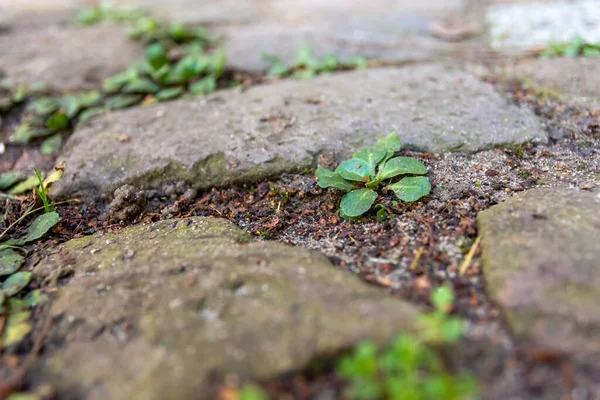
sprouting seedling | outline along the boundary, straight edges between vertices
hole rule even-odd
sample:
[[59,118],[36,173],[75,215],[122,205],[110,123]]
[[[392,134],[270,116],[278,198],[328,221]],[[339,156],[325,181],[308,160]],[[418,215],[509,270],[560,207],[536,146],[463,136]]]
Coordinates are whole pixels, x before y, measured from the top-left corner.
[[[384,189],[393,191],[398,199],[405,202],[414,202],[430,193],[431,187],[429,180],[423,176],[415,176],[428,174],[427,166],[414,158],[401,156],[393,157],[401,148],[401,142],[396,134],[394,133],[380,140],[373,146],[367,147],[355,153],[351,159],[344,161],[333,171],[322,168],[317,168],[316,173],[318,185],[323,188],[333,187],[348,192],[342,198],[340,205],[342,215],[351,218],[357,217],[369,211],[378,197],[378,189],[383,182],[390,182]],[[399,180],[393,183],[399,176],[404,176]]]
[[582,36],[576,35],[570,42],[560,43],[551,43],[542,55],[543,58],[560,57],[575,57],[579,56],[588,57],[600,57],[600,42],[594,43],[587,42]]
[[338,363],[336,369],[337,374],[346,381],[347,385],[344,392],[344,398],[356,400],[403,399],[438,400],[465,400],[475,398],[478,391],[475,379],[469,374],[451,374],[446,370],[442,358],[436,350],[442,345],[449,345],[463,337],[463,320],[447,315],[454,300],[453,291],[449,287],[443,286],[434,290],[431,298],[435,312],[421,316],[420,323],[423,319],[428,322],[422,324],[423,331],[416,334],[403,333],[398,335],[391,345],[386,348],[379,348],[375,342],[367,340],[359,344],[352,353],[342,358]]
[[434,290],[431,297],[431,301],[434,308],[434,312],[420,316],[419,322],[423,330],[423,338],[429,342],[440,343],[449,343],[457,341],[463,336],[464,328],[464,323],[461,318],[452,316],[450,314],[455,298],[453,291],[449,286],[441,286]]
[[36,195],[43,203],[45,212],[49,213],[54,211],[54,203],[49,201],[48,196],[48,192],[44,184],[44,181],[40,173],[37,169],[34,169],[36,176],[38,180],[38,184],[34,188]]
[[311,45],[307,43],[303,43],[296,51],[294,63],[290,64],[286,64],[279,56],[268,54],[263,54],[263,59],[271,65],[268,74],[269,76],[282,77],[290,76],[297,79],[308,79],[321,74],[328,73],[340,70],[359,69],[364,69],[367,65],[367,60],[362,57],[351,57],[343,61],[339,60],[335,55],[327,55],[321,58],[315,56]]

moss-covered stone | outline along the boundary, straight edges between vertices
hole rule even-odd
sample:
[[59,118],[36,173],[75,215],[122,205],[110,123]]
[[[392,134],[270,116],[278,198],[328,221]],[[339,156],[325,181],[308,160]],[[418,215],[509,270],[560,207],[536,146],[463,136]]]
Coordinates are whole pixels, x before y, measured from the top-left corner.
[[337,270],[325,257],[300,248],[293,248],[274,243],[258,242],[224,219],[187,218],[128,228],[117,234],[97,235],[67,242],[60,252],[54,252],[38,266],[36,273],[49,275],[61,268],[73,269],[74,273],[69,282],[59,289],[51,311],[53,316],[63,316],[53,331],[52,341],[33,374],[34,382],[50,383],[58,389],[62,398],[158,399],[175,398],[210,398],[211,384],[230,372],[243,378],[264,378],[303,367],[314,357],[337,352],[367,337],[385,343],[401,330],[412,331],[416,312],[411,306],[363,283],[351,273]]
[[556,350],[585,363],[591,363],[600,368],[600,282],[600,194],[563,188],[541,188],[528,191],[479,214],[478,223],[482,238],[484,272],[490,293],[503,309],[508,322],[519,340],[529,346]]

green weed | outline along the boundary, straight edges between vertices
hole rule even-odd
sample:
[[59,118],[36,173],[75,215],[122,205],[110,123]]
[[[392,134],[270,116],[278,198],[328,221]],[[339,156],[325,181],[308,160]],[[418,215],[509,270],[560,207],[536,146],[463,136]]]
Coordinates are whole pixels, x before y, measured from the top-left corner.
[[393,400],[463,400],[473,398],[476,392],[476,383],[473,377],[466,374],[455,376],[447,372],[441,359],[431,347],[430,343],[452,343],[460,339],[463,333],[463,321],[457,318],[449,316],[448,313],[454,299],[452,291],[445,286],[435,290],[432,299],[435,309],[434,313],[421,317],[423,332],[420,336],[403,334],[397,337],[390,347],[380,350],[374,342],[366,341],[357,346],[351,354],[341,359],[337,366],[336,373],[348,383],[344,397],[353,400],[376,400],[380,399]]
[[[408,175],[424,175],[428,173],[426,166],[416,159],[409,157],[393,157],[401,148],[401,143],[396,133],[392,134],[380,140],[373,146],[367,147],[356,152],[351,159],[344,161],[333,171],[322,168],[317,168],[316,173],[318,185],[323,188],[333,187],[348,192],[341,198],[340,207],[342,216],[353,218],[360,216],[370,210],[378,197],[378,188],[384,182],[390,182],[384,189],[393,191],[398,199],[405,202],[414,202],[430,193],[431,187],[429,180],[423,176],[405,176]],[[401,175],[405,177],[394,183],[390,183]],[[383,213],[381,207],[378,214]]]
[[600,57],[600,43],[590,43],[585,41],[582,37],[578,35],[569,42],[563,43],[551,43],[541,56],[544,58],[563,57],[575,57],[579,56],[588,57]]
[[312,48],[307,42],[297,49],[294,63],[290,65],[286,64],[280,57],[270,54],[263,54],[263,58],[271,65],[268,74],[269,76],[280,77],[292,77],[298,79],[308,79],[321,74],[342,70],[355,69],[363,69],[367,67],[367,60],[361,57],[353,57],[341,62],[335,55],[329,55],[319,59],[314,56]]

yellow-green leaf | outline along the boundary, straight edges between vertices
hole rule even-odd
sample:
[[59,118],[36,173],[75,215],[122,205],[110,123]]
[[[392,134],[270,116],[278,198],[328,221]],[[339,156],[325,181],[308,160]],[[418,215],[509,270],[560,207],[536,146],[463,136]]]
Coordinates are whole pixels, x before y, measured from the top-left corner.
[[31,311],[24,311],[20,312],[12,313],[8,315],[2,337],[1,347],[5,348],[6,347],[19,342],[24,339],[31,330],[31,325],[27,321],[31,315]]

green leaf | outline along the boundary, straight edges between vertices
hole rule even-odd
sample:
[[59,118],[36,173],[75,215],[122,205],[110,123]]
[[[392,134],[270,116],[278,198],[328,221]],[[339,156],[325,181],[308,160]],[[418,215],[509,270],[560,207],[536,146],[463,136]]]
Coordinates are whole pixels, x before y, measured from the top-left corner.
[[328,55],[321,59],[318,65],[317,69],[324,72],[333,72],[337,69],[338,65],[338,61],[335,55]]
[[80,103],[77,97],[73,95],[69,95],[71,96],[66,96],[62,98],[61,103],[64,105],[65,109],[65,115],[69,118],[73,118],[79,111],[81,107]]
[[314,57],[312,47],[309,43],[304,43],[299,46],[296,52],[296,65],[300,67],[305,66],[303,67],[315,68],[318,64],[318,60]]
[[171,84],[179,84],[188,82],[192,78],[201,75],[207,67],[209,63],[209,59],[205,57],[197,57],[189,55],[177,63],[177,64],[169,73],[165,78],[165,82]]
[[24,123],[18,127],[14,133],[10,137],[11,143],[20,144],[27,144],[31,140],[39,137],[43,137],[52,134],[52,131],[47,129],[40,129],[32,128],[29,123]]
[[38,183],[38,179],[34,176],[30,176],[32,177],[29,177],[24,181],[20,183],[13,187],[9,190],[9,194],[19,194],[32,190]]
[[344,63],[344,65],[348,67],[353,68],[360,70],[366,69],[368,65],[367,59],[363,57],[358,56],[354,56],[347,59]]
[[182,95],[184,91],[183,88],[177,87],[173,87],[175,88],[166,88],[159,91],[156,95],[156,99],[160,101],[164,101],[174,99]]
[[153,94],[157,92],[162,88],[147,78],[137,78],[130,81],[125,85],[123,89],[122,89],[124,93],[134,93]]
[[583,51],[583,56],[586,57],[600,57],[600,49],[591,47],[585,47]]
[[170,25],[167,32],[170,38],[176,42],[183,42],[191,38],[191,33],[186,29],[184,25],[179,23],[175,23]]
[[390,135],[379,140],[374,146],[385,149],[387,153],[385,160],[387,160],[393,156],[396,152],[400,151],[401,147],[401,142],[399,138],[396,133],[391,133]]
[[48,97],[44,97],[34,101],[27,106],[27,110],[32,111],[37,114],[44,115],[50,114],[55,112],[59,109],[60,105],[59,101],[55,98]]
[[44,140],[41,145],[40,150],[41,154],[53,154],[59,151],[62,144],[63,137],[62,134],[56,134]]
[[316,171],[317,183],[322,188],[334,187],[342,190],[349,191],[354,189],[354,185],[351,183],[345,180],[337,173],[333,171],[319,167]]
[[10,313],[7,318],[2,337],[0,347],[4,348],[19,342],[24,339],[31,330],[31,325],[27,321],[31,315],[31,311],[24,311],[22,312]]
[[13,274],[15,272],[20,268],[24,261],[24,257],[15,251],[11,249],[0,250],[0,276]]
[[208,70],[215,78],[221,76],[225,68],[226,62],[226,57],[224,49],[218,49],[211,55],[209,64],[208,65]]
[[377,204],[373,209],[377,210],[376,214],[378,221],[378,222],[382,223],[383,222],[387,219],[389,215],[388,210],[385,206],[381,204]]
[[78,119],[77,128],[81,127],[84,123],[85,122],[93,118],[106,112],[107,110],[106,108],[102,107],[93,107],[84,111],[80,114]]
[[45,293],[43,295],[39,289],[34,289],[36,290],[31,291],[22,299],[18,299],[12,298],[8,299],[7,304],[8,310],[9,308],[9,313],[23,311],[35,307],[48,301],[48,297]]
[[371,207],[377,198],[377,194],[375,191],[368,189],[361,189],[357,190],[354,190],[343,196],[340,205],[341,211],[345,216],[352,217],[357,217],[367,212]]
[[392,190],[399,199],[406,202],[413,202],[429,194],[431,190],[431,186],[429,180],[425,177],[406,177],[394,184],[387,186],[388,189]]
[[356,158],[352,158],[352,159],[344,161],[336,168],[335,172],[342,176],[345,179],[353,181],[367,182],[369,180],[370,168],[367,162],[361,159]]
[[434,290],[431,296],[431,301],[434,306],[436,310],[440,311],[447,312],[452,305],[454,301],[454,294],[452,289],[448,286],[440,286]]
[[455,342],[461,339],[464,333],[465,326],[464,322],[461,318],[455,317],[447,317],[443,323],[441,327],[441,334],[443,339],[448,342]]
[[190,85],[189,88],[190,93],[194,95],[205,95],[214,92],[216,89],[216,80],[212,75],[202,79]]
[[100,101],[102,97],[101,92],[94,90],[82,94],[65,96],[61,100],[62,105],[65,107],[65,113],[69,119],[75,117],[80,110],[96,105]]
[[576,36],[569,44],[564,53],[565,57],[574,57],[580,54],[582,50],[585,43],[585,40],[580,36]]
[[116,95],[111,97],[106,100],[105,105],[110,109],[121,109],[129,107],[137,104],[141,101],[143,96],[139,95],[131,94],[126,94],[124,95]]
[[5,190],[9,188],[15,184],[23,179],[23,174],[19,171],[9,171],[11,172],[7,172],[0,175],[0,190]]
[[364,160],[368,166],[371,177],[375,174],[375,170],[378,163],[382,161],[387,154],[386,150],[380,147],[372,146],[363,149],[353,154],[353,158],[358,159]]
[[2,290],[8,297],[13,296],[17,294],[29,284],[32,278],[32,272],[16,272],[8,277],[3,283]]
[[41,215],[36,218],[28,228],[25,234],[19,238],[11,240],[11,244],[19,246],[23,245],[29,242],[31,242],[40,238],[45,234],[59,222],[60,218],[59,214],[55,212],[50,212]]
[[421,162],[414,158],[410,157],[395,157],[387,161],[381,170],[378,179],[382,180],[389,179],[402,174],[413,174],[420,175],[427,174],[428,171],[426,166]]
[[262,58],[271,65],[271,66],[268,72],[268,76],[282,77],[286,75],[289,69],[280,57],[271,54],[263,53]]
[[268,400],[269,398],[263,389],[257,386],[251,385],[244,385],[240,391],[239,396],[239,400]]
[[104,81],[103,86],[104,90],[110,92],[114,92],[119,90],[124,85],[131,80],[135,79],[138,75],[136,68],[131,68],[126,71],[108,78]]
[[316,76],[316,71],[312,69],[303,69],[293,72],[292,76],[294,79],[301,80],[305,80],[310,79]]
[[54,132],[62,130],[67,128],[69,124],[69,118],[65,114],[61,113],[54,113],[46,122],[46,128]]
[[146,58],[151,66],[156,70],[160,69],[160,68],[169,63],[169,61],[166,49],[161,43],[157,42],[147,46],[145,50],[145,54]]

